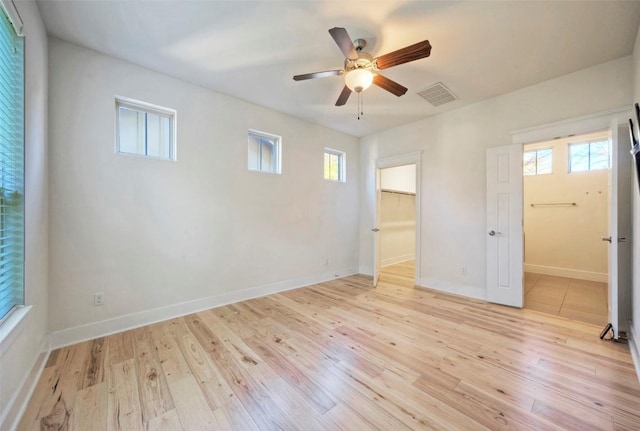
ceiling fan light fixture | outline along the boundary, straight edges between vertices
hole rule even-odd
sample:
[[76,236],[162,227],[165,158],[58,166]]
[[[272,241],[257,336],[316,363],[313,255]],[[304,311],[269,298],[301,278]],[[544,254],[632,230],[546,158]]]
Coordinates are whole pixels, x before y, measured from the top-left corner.
[[345,83],[348,88],[354,92],[359,93],[365,90],[372,84],[373,80],[373,74],[370,70],[362,68],[358,68],[350,71],[345,75]]

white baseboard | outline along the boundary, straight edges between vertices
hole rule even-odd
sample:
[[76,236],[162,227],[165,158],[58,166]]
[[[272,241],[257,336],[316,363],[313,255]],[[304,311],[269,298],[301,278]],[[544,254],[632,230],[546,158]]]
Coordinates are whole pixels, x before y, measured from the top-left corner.
[[41,344],[40,354],[35,358],[34,362],[28,372],[23,379],[18,389],[14,393],[10,401],[0,414],[0,430],[16,430],[38,382],[49,356],[48,339],[45,335]]
[[590,281],[602,282],[606,283],[608,280],[608,273],[603,273],[593,272],[571,269],[546,266],[530,264],[524,263],[524,271],[527,272],[546,275],[550,275],[564,277]]
[[476,286],[460,284],[431,278],[421,278],[417,284],[418,286],[455,294],[486,301],[487,296],[485,288]]
[[404,255],[387,258],[382,260],[381,262],[381,266],[383,267],[403,262],[410,260],[415,259],[415,254],[413,253],[409,253]]
[[133,313],[58,331],[49,334],[49,346],[54,349],[105,336],[131,329],[217,307],[246,300],[315,284],[359,273],[354,267],[343,270],[283,281],[222,293],[207,297],[154,309]]
[[630,330],[629,345],[632,358],[636,372],[637,379],[640,383],[640,341],[639,334],[634,329],[633,323],[630,323]]

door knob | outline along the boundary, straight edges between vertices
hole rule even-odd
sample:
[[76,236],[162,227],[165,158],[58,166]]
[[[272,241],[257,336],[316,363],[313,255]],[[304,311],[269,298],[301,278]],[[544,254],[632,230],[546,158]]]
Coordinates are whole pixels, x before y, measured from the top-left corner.
[[610,236],[608,237],[601,237],[602,242],[603,241],[606,241],[610,243],[612,242],[612,237]]
[[378,232],[381,230],[378,228],[372,228],[371,231],[374,232]]
[[497,232],[493,230],[492,229],[489,233],[490,236],[500,235],[501,233],[502,232]]

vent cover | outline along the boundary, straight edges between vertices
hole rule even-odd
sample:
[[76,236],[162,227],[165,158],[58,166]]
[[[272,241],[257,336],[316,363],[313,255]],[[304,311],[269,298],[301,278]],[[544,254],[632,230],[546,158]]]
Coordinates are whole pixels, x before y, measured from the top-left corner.
[[417,93],[421,97],[434,106],[437,106],[456,100],[456,98],[449,90],[445,85],[440,82],[438,82]]

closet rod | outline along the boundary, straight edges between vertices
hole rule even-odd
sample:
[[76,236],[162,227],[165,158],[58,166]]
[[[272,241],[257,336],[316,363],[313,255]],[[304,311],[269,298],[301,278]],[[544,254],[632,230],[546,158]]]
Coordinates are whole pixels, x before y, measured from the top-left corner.
[[531,207],[542,206],[577,206],[577,203],[573,202],[567,202],[563,203],[531,203],[530,205]]
[[406,195],[415,196],[416,194],[411,192],[407,192],[395,190],[385,189],[381,189],[381,192]]

